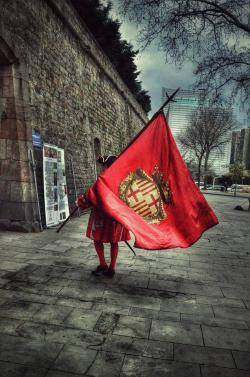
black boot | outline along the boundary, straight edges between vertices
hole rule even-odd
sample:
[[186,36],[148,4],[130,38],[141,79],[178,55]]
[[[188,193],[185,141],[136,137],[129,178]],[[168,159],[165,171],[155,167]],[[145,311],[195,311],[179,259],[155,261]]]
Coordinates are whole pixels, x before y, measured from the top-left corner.
[[108,267],[104,267],[99,265],[96,269],[91,272],[92,274],[96,276],[100,276],[104,274],[104,273],[108,271]]

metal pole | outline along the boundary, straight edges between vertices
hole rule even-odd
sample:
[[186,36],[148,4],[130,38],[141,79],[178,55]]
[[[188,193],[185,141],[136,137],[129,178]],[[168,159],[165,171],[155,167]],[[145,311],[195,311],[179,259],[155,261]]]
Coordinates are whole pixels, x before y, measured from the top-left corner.
[[[73,163],[73,159],[71,157],[70,161],[71,159],[71,164],[73,179],[74,184],[75,200],[77,200],[76,184],[75,178],[74,167]],[[78,217],[80,217],[80,211],[78,207]]]
[[29,150],[29,160],[32,170],[34,178],[35,190],[36,194],[37,204],[39,220],[40,229],[41,231],[43,230],[42,223],[40,208],[39,199],[37,184],[36,173],[36,164],[34,158],[33,152],[30,148]]

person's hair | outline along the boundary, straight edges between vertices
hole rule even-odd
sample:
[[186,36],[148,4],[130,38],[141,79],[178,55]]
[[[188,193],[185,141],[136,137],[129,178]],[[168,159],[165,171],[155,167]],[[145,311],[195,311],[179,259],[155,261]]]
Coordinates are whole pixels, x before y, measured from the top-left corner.
[[115,155],[106,155],[102,156],[99,156],[97,160],[100,164],[105,165],[108,167],[110,167],[112,164],[117,158]]

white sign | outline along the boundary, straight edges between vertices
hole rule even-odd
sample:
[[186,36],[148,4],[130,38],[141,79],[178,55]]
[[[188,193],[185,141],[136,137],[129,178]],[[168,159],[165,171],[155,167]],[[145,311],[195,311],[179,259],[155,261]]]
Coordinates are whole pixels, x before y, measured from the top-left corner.
[[53,145],[48,144],[44,144],[43,149],[43,166],[44,188],[45,215],[46,219],[46,223],[47,227],[53,226],[64,220],[69,214],[68,201],[66,187],[65,167],[64,154],[63,150]]

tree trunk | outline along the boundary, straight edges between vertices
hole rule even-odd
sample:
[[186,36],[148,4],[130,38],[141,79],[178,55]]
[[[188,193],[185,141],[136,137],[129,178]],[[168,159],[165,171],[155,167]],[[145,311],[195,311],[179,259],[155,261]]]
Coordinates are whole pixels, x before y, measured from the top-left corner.
[[204,170],[204,186],[206,190],[207,180],[206,175],[208,167],[208,163],[210,152],[211,151],[207,151],[205,155]]
[[198,187],[200,188],[201,171],[201,169],[202,157],[198,157],[198,179],[197,177],[198,183]]

